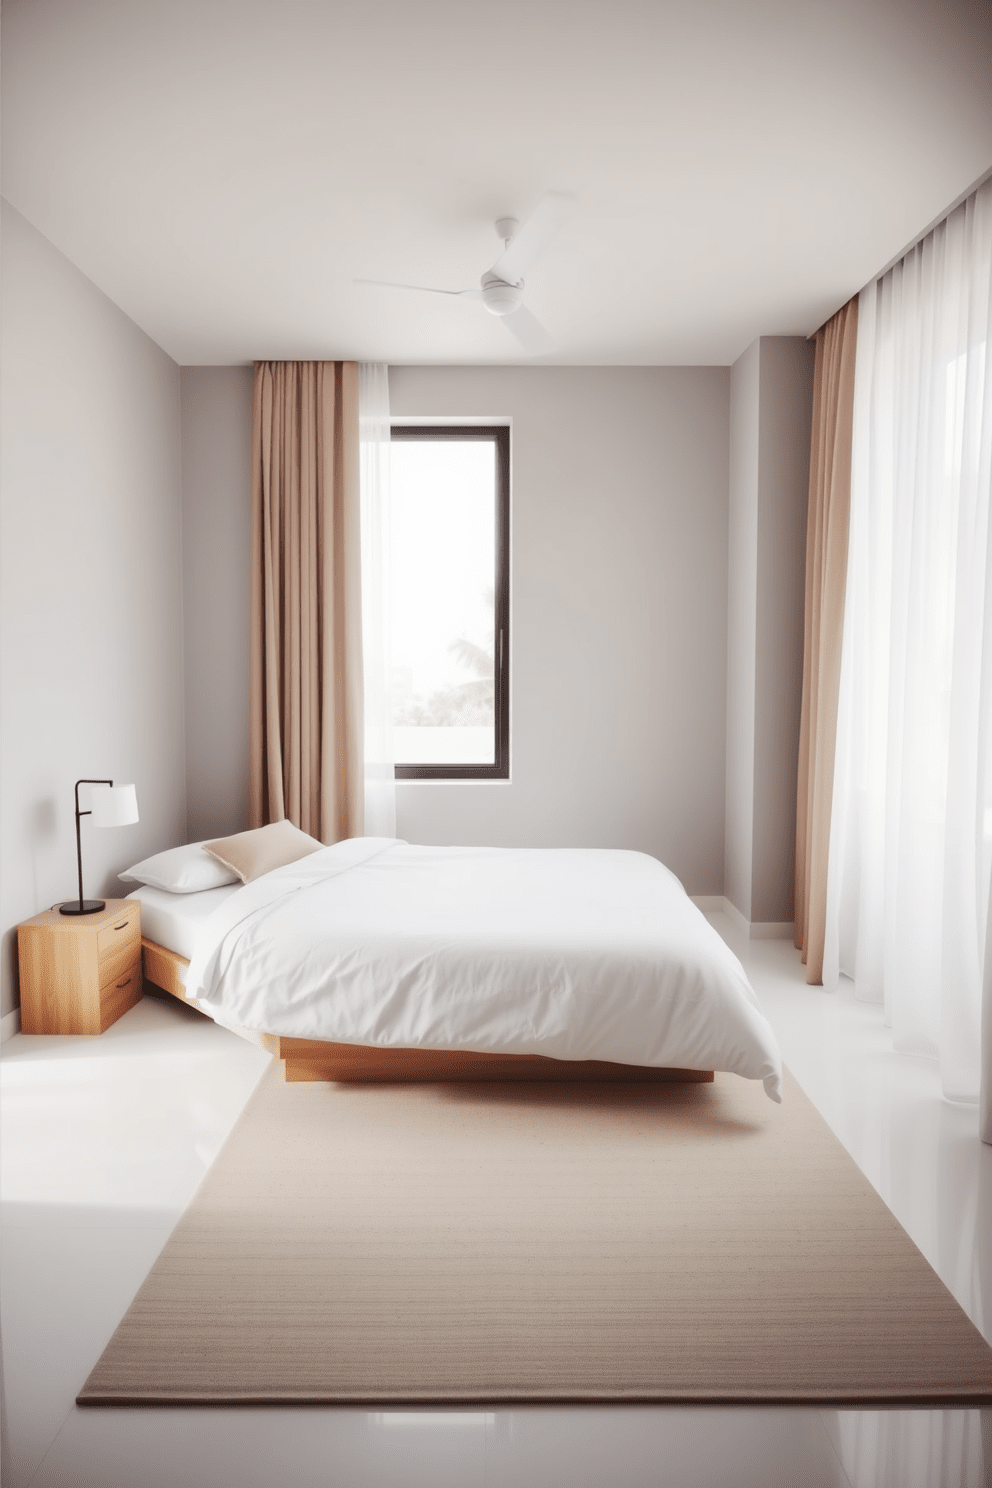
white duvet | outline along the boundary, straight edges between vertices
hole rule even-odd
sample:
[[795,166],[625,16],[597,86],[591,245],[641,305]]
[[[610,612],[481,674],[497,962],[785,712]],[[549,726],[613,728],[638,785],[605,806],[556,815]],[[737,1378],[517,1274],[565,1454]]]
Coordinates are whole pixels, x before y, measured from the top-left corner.
[[507,849],[416,846],[391,839],[363,838],[344,841],[267,875],[231,895],[204,924],[185,988],[221,1021],[274,1034],[365,1045],[502,1052],[727,1071],[762,1080],[769,1097],[781,1099],[781,1062],[776,1040],[738,960],[658,860],[637,852],[584,849]]

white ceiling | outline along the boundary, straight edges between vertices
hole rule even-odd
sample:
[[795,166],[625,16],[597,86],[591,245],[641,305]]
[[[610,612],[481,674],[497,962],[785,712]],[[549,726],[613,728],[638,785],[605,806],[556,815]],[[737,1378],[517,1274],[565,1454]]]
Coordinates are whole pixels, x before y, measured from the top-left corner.
[[729,364],[759,334],[809,334],[992,166],[992,4],[979,0],[415,0],[2,0],[2,194],[181,364],[247,362],[259,357],[486,363],[523,360],[515,341],[479,304],[358,287],[355,277],[398,279],[455,288],[474,286],[501,249],[492,224],[502,213],[524,218],[548,187],[577,194],[575,215],[528,278],[528,307],[549,327],[565,364]]

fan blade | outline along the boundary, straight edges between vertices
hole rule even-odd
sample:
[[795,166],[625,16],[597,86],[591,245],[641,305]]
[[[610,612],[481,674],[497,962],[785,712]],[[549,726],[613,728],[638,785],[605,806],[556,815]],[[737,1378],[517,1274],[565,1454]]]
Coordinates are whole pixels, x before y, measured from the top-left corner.
[[502,318],[502,322],[528,354],[536,356],[549,354],[557,349],[550,335],[544,327],[524,305],[511,314]]
[[548,245],[572,211],[575,198],[570,194],[558,192],[546,192],[531,215],[519,230],[502,256],[493,264],[491,272],[509,284],[517,284]]
[[482,299],[481,290],[472,289],[456,291],[389,281],[383,281],[360,278],[353,280],[353,283],[436,294],[454,297],[465,297],[475,299]]

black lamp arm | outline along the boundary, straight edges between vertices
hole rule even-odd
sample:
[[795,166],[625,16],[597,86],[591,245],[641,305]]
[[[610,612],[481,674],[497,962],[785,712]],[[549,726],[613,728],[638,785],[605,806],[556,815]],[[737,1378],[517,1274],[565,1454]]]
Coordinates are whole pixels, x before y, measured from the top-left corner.
[[75,784],[75,823],[77,843],[77,858],[79,901],[79,912],[83,913],[83,891],[81,853],[80,821],[81,815],[92,814],[91,811],[80,811],[78,793],[79,785],[84,783],[113,785],[113,780],[93,780],[84,778],[79,780]]

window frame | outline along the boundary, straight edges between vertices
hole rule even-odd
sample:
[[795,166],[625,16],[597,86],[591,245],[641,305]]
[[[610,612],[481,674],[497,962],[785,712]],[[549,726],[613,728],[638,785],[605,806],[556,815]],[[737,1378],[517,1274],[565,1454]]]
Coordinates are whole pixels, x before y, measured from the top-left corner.
[[398,762],[394,764],[395,780],[509,780],[509,574],[510,554],[510,427],[506,424],[419,424],[391,423],[390,440],[433,440],[486,439],[494,442],[496,458],[496,517],[494,595],[494,655],[495,759],[493,764],[410,764]]

